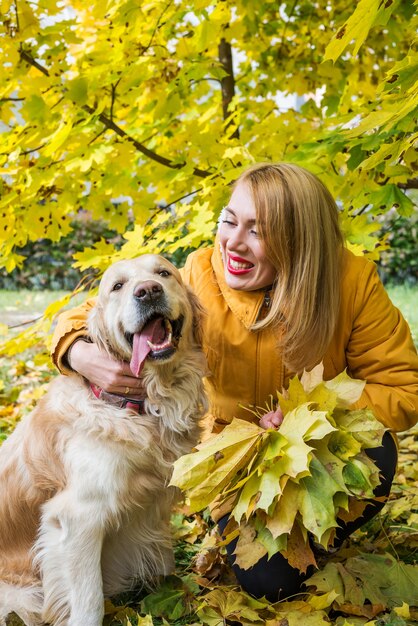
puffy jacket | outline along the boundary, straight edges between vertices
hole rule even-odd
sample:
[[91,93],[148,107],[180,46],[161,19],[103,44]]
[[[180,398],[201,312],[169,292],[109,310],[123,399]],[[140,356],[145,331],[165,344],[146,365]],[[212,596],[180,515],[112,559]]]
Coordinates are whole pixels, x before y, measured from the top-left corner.
[[[392,304],[378,277],[375,264],[344,250],[341,304],[336,330],[324,358],[324,379],[330,379],[346,369],[350,376],[366,381],[365,391],[357,404],[358,409],[369,405],[384,425],[394,431],[403,431],[418,421],[418,356],[412,341],[408,325],[397,308]],[[183,280],[194,289],[207,311],[204,338],[204,346],[210,372],[206,382],[210,403],[210,415],[213,431],[217,432],[235,416],[244,419],[252,419],[252,415],[243,406],[254,405],[263,406],[270,396],[285,387],[293,374],[284,365],[274,332],[268,328],[254,333],[249,329],[268,304],[268,293],[261,291],[244,292],[231,289],[225,282],[222,258],[218,246],[202,249],[190,254],[182,271]],[[86,333],[86,313],[94,302],[89,300],[85,305],[60,316],[53,340],[53,360],[62,372],[67,372],[62,357],[76,337]]]

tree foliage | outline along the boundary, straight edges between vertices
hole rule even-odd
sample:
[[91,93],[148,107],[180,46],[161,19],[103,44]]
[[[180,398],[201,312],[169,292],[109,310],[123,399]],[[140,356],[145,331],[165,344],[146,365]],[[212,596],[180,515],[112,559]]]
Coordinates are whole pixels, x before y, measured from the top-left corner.
[[[228,185],[249,162],[286,159],[306,166],[320,176],[341,203],[343,227],[355,252],[376,255],[376,226],[366,217],[396,207],[401,214],[409,215],[413,205],[405,190],[417,187],[417,55],[413,47],[418,23],[413,0],[360,0],[355,7],[340,0],[322,2],[286,1],[216,0],[210,4],[201,0],[150,0],[144,3],[131,0],[46,0],[40,3],[23,0],[0,0],[0,41],[2,70],[0,74],[1,133],[0,265],[11,271],[25,260],[19,249],[29,241],[41,238],[57,241],[69,232],[72,213],[84,208],[126,237],[117,257],[132,257],[146,250],[170,254],[181,248],[196,247],[211,238],[219,211],[226,197]],[[104,240],[74,255],[76,267],[104,269],[115,248]],[[293,94],[295,105],[288,106],[282,96]]]

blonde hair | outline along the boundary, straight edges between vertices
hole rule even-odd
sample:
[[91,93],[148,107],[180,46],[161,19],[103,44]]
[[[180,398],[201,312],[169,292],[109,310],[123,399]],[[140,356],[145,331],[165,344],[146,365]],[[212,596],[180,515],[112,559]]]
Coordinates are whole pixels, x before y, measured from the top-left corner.
[[280,333],[285,365],[297,372],[311,368],[321,360],[333,336],[337,319],[340,301],[341,273],[341,259],[344,240],[338,223],[338,208],[331,194],[319,179],[304,168],[288,163],[261,163],[251,167],[242,174],[236,182],[247,184],[252,196],[256,210],[257,226],[267,257],[277,270],[277,274],[268,315],[253,325],[253,330],[260,330],[272,325],[281,329]]

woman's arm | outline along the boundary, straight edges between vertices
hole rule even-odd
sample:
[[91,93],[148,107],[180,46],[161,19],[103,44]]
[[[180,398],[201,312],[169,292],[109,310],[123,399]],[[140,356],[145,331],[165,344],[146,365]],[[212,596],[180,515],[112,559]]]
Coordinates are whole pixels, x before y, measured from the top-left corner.
[[69,364],[72,370],[77,372],[90,382],[110,393],[121,395],[126,395],[130,398],[143,398],[144,394],[142,380],[143,379],[134,377],[130,369],[129,363],[116,361],[98,348],[96,344],[76,339],[71,348],[70,353]]
[[353,304],[353,325],[346,351],[347,362],[350,374],[356,378],[367,380],[363,394],[357,404],[358,408],[369,406],[386,426],[395,431],[403,431],[414,425],[418,420],[418,356],[412,340],[409,328],[401,313],[392,303],[379,278],[374,264],[366,263],[358,283]]
[[51,354],[52,360],[61,373],[68,374],[74,369],[67,363],[67,353],[69,349],[76,340],[80,338],[87,338],[87,321],[88,315],[95,304],[95,299],[92,298],[87,300],[79,306],[59,314],[52,338]]

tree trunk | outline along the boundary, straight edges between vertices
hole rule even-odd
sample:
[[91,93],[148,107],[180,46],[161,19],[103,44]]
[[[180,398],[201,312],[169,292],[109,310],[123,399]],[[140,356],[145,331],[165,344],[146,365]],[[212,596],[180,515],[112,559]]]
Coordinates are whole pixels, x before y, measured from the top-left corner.
[[[228,108],[235,94],[235,82],[233,70],[232,55],[232,51],[231,44],[222,38],[218,47],[219,55],[219,59],[223,67],[228,74],[221,79],[222,97],[223,117],[226,121],[230,115]],[[239,138],[239,131],[237,127],[232,134],[231,137],[235,138]],[[231,121],[226,128],[233,122]]]

